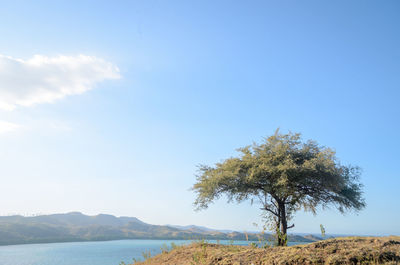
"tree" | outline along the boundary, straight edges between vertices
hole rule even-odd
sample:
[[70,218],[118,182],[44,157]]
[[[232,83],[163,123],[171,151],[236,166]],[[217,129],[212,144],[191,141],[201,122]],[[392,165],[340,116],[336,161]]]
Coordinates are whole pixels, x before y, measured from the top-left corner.
[[254,143],[253,145],[238,149],[240,155],[225,160],[212,166],[200,165],[197,181],[192,188],[197,194],[195,203],[196,209],[203,209],[224,194],[228,196],[228,202],[236,201],[239,203],[249,199],[253,202],[255,198],[261,204],[263,213],[267,219],[267,223],[273,226],[276,233],[278,246],[283,246],[287,244],[287,230],[295,226],[288,224],[295,212],[301,209],[316,214],[318,208],[324,209],[331,206],[335,207],[342,213],[349,210],[359,211],[366,206],[362,195],[362,186],[359,182],[360,170],[357,166],[342,165],[332,149],[321,146],[311,140],[303,142],[299,133],[280,134],[278,129],[274,135],[264,139],[260,144]]

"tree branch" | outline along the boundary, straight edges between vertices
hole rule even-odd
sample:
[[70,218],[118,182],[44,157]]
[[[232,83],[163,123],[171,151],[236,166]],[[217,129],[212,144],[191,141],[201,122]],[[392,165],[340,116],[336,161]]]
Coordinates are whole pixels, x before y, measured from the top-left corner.
[[265,206],[262,208],[259,209],[265,210],[271,213],[276,216],[279,216],[278,213],[277,213],[274,211],[270,209],[266,206]]
[[278,207],[274,201],[273,202],[272,197],[270,201],[271,201],[271,203],[276,207],[274,208],[278,208]]
[[289,226],[288,225],[287,229],[290,229],[294,227],[296,225],[293,224]]

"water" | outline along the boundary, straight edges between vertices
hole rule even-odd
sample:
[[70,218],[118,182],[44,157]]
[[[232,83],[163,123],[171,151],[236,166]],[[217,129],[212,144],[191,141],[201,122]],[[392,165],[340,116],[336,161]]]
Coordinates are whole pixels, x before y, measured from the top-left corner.
[[[191,242],[186,240],[119,240],[117,241],[85,242],[55,243],[43,244],[14,245],[10,246],[0,246],[0,264],[3,265],[118,265],[122,260],[126,263],[132,263],[133,258],[139,259],[143,259],[142,253],[146,251],[150,251],[152,255],[159,254],[162,246],[166,244],[169,248],[172,242],[178,245],[187,244]],[[234,241],[234,245],[248,245],[250,242],[242,241]],[[220,244],[228,244],[231,242],[226,240],[220,240]],[[299,242],[290,242],[288,245],[303,244]],[[206,241],[212,243],[216,241]]]

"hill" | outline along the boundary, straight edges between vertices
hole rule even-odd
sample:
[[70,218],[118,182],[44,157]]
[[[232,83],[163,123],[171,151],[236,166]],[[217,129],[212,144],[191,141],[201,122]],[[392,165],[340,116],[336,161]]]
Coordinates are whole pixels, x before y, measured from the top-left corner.
[[300,245],[289,247],[271,247],[266,249],[241,246],[198,243],[176,248],[168,253],[166,252],[149,259],[144,262],[135,263],[135,264],[152,265],[160,264],[169,265],[188,265],[201,264],[205,265],[240,264],[274,265],[307,264],[398,264],[400,261],[400,237],[391,236],[393,237],[351,237],[330,239],[304,245]]
[[[90,216],[77,212],[70,212],[72,213],[46,215],[27,217],[17,215],[13,216],[0,216],[0,245],[20,244],[31,243],[47,243],[60,242],[114,240],[123,239],[206,239],[246,240],[246,235],[238,232],[232,232],[226,233],[219,231],[201,227],[191,226],[175,228],[177,227],[147,224],[134,217],[116,217],[112,215],[101,214],[94,216]],[[291,235],[288,240],[303,242],[311,242],[315,240],[303,236]],[[253,234],[248,234],[249,240],[257,240],[257,235]]]
[[167,225],[167,226],[175,228],[182,230],[200,231],[204,231],[208,232],[212,231],[216,231],[224,233],[229,233],[236,232],[232,230],[228,230],[220,229],[222,230],[217,229],[213,229],[206,227],[202,226],[190,225],[185,226],[175,225]]

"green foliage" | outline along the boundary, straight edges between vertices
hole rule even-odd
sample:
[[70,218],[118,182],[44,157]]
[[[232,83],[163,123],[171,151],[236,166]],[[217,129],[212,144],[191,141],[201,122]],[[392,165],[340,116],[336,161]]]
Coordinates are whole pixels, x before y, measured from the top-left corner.
[[212,166],[200,165],[197,180],[192,189],[198,194],[195,203],[196,209],[203,209],[223,194],[228,195],[228,202],[236,201],[241,202],[249,199],[258,201],[261,205],[267,223],[271,225],[271,230],[276,232],[278,245],[287,245],[287,230],[295,225],[288,225],[295,212],[301,209],[316,214],[318,205],[323,208],[334,206],[342,213],[348,210],[361,210],[365,205],[362,195],[362,186],[359,182],[360,168],[353,166],[345,166],[340,163],[332,149],[320,146],[314,141],[302,142],[300,133],[280,134],[278,129],[275,134],[264,139],[262,143],[238,149],[240,155],[223,161]]
[[200,242],[201,250],[202,251],[196,251],[196,252],[192,254],[192,259],[194,261],[190,263],[193,264],[204,264],[206,262],[207,252],[207,243],[203,242],[201,244]]
[[283,234],[279,228],[277,228],[275,234],[276,239],[277,239],[275,243],[276,246],[286,246],[288,242],[288,240],[287,233]]
[[321,235],[323,239],[325,236],[325,229],[323,225],[321,223],[320,225]]
[[150,258],[151,258],[151,252],[149,251],[145,251],[141,253],[143,254],[142,255],[144,259],[145,260],[146,260]]
[[171,242],[171,249],[173,250],[179,247],[178,246],[178,245],[173,242]]
[[168,245],[164,243],[160,248],[162,254],[163,253],[168,253],[169,251]]
[[254,242],[252,242],[248,245],[251,246],[252,248],[256,248],[259,246]]

